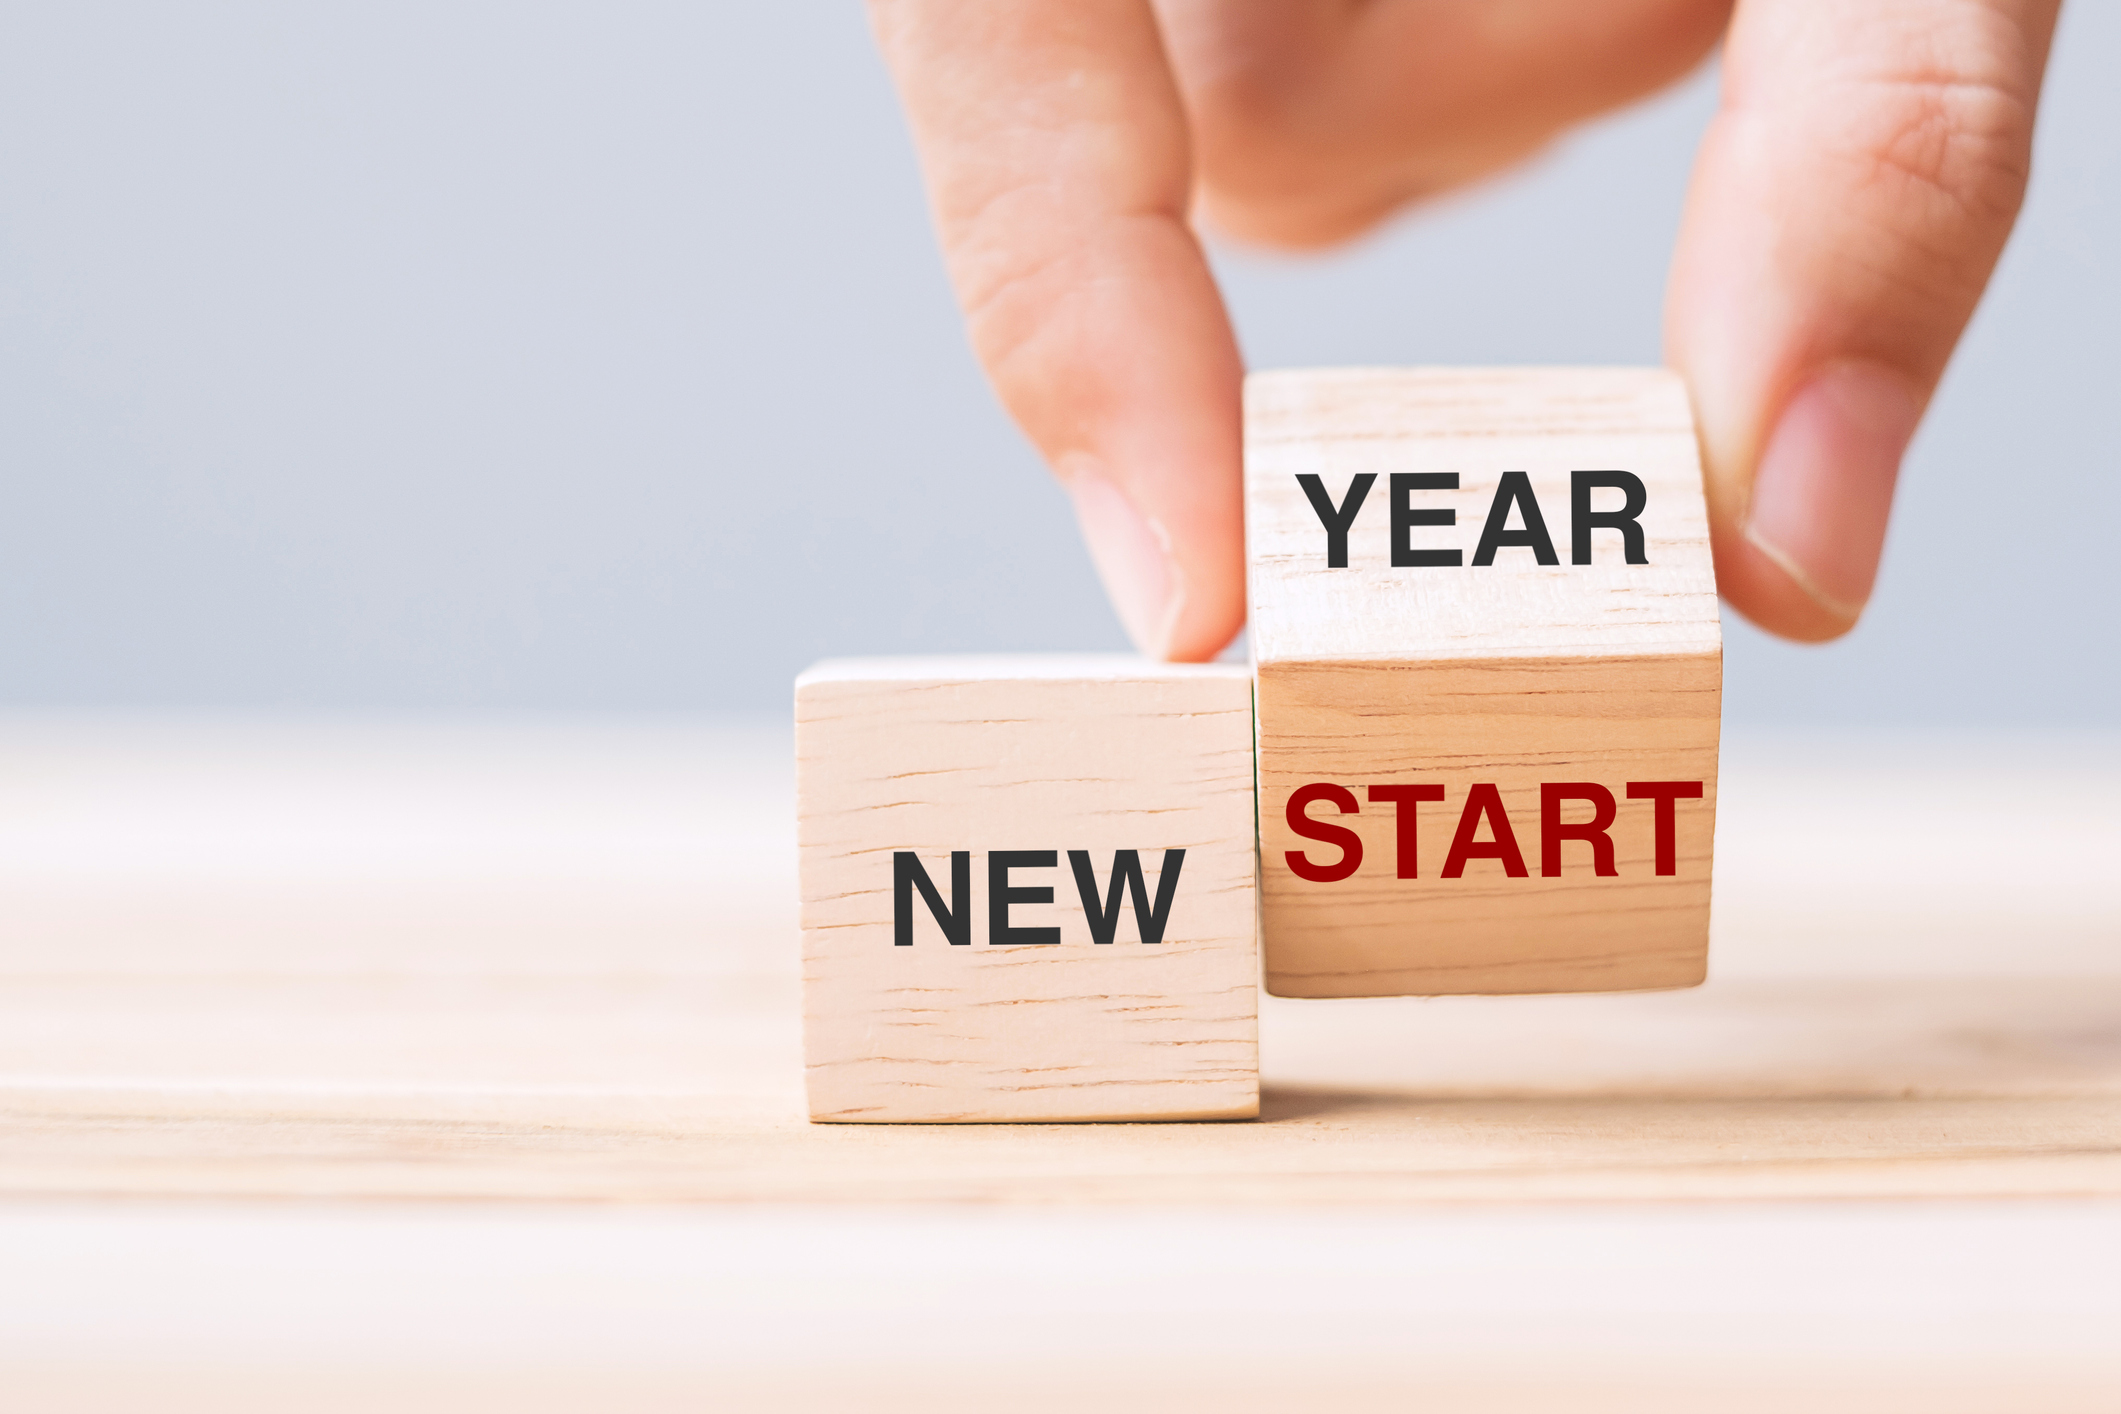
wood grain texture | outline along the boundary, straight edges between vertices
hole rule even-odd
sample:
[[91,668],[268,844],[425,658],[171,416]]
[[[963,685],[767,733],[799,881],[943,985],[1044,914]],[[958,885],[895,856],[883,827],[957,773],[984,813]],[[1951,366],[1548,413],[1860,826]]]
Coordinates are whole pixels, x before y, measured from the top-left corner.
[[[1657,989],[1698,984],[1705,972],[1720,716],[1720,632],[1696,445],[1683,385],[1660,369],[1333,370],[1255,374],[1246,387],[1246,481],[1253,644],[1257,670],[1263,944],[1270,992],[1314,997]],[[1646,564],[1625,564],[1618,530],[1594,531],[1591,564],[1572,564],[1571,472],[1619,469],[1642,479]],[[1564,838],[1556,875],[1542,868],[1542,784],[1602,786],[1614,798],[1612,875],[1597,872],[1591,843]],[[1462,550],[1461,566],[1393,567],[1389,479],[1396,472],[1455,474],[1458,489],[1415,492],[1419,506],[1455,511],[1456,526],[1413,526],[1410,545]],[[1504,472],[1526,472],[1561,563],[1540,565],[1530,547],[1502,546],[1485,566],[1473,554]],[[1475,856],[1446,878],[1447,858],[1476,786],[1494,786],[1523,864]],[[1289,819],[1291,795],[1314,782],[1345,788],[1356,809],[1331,800],[1301,806],[1300,817],[1355,831],[1363,864],[1342,879],[1303,878],[1289,856],[1328,868],[1344,859],[1339,844],[1301,836]],[[1328,566],[1323,525],[1297,478],[1313,474],[1337,505],[1361,474],[1377,478],[1349,531],[1346,566]],[[1674,873],[1658,872],[1654,802],[1628,798],[1629,783],[1699,781],[1701,797],[1673,802]],[[1441,786],[1441,801],[1397,804],[1368,797],[1370,787]],[[1591,820],[1595,803],[1574,798],[1553,808],[1564,825]],[[1407,814],[1416,820],[1413,878],[1398,859]],[[1500,832],[1484,813],[1470,838],[1492,842]],[[1593,507],[1608,510],[1620,493],[1602,490]]]
[[[1128,658],[970,658],[839,661],[809,671],[797,684],[797,745],[805,978],[806,1064],[812,1119],[859,1122],[1245,1118],[1257,1113],[1255,885],[1250,678],[1240,667],[1170,667]],[[1151,903],[1168,866],[1178,871],[1162,941],[1143,940],[1130,894],[1111,942],[1094,942],[1069,855],[1086,853],[1104,906],[1120,851],[1135,851]],[[1050,901],[1014,905],[1010,927],[1059,929],[1056,942],[997,945],[991,934],[989,856],[995,851],[1051,852],[1052,865],[1014,870],[1011,887],[1051,889]],[[894,854],[915,854],[949,909],[970,910],[966,943],[948,942],[919,892],[907,890],[912,943],[896,944]],[[951,854],[970,854],[966,895],[953,894]]]
[[1267,1093],[1254,1125],[811,1125],[804,1120],[795,976],[749,978],[12,980],[0,987],[0,1193],[21,1196],[152,1196],[731,1203],[1416,1204],[2121,1195],[2121,978],[1738,982],[1667,994],[1268,1003],[1261,1022]]
[[[1694,425],[1682,382],[1665,370],[1622,368],[1289,370],[1252,374],[1244,390],[1252,641],[1260,663],[1523,656],[1547,650],[1580,655],[1720,652],[1721,637]],[[1392,472],[1457,473],[1459,490],[1417,492],[1418,504],[1457,510],[1456,526],[1417,528],[1417,545],[1464,548],[1468,562],[1503,471],[1527,471],[1564,563],[1542,567],[1522,548],[1506,548],[1482,572],[1390,572],[1386,480]],[[1593,565],[1569,564],[1569,472],[1619,468],[1641,476],[1650,494],[1641,521],[1653,549],[1648,566],[1627,566],[1615,552],[1616,532],[1598,531]],[[1350,532],[1348,569],[1328,569],[1321,553],[1320,525],[1294,477],[1317,473],[1338,501],[1353,476],[1369,472],[1379,480]]]
[[[1260,1012],[1261,1120],[1235,1125],[816,1126],[804,1120],[800,967],[786,844],[731,873],[724,856],[747,837],[792,838],[785,735],[665,739],[636,754],[634,723],[568,736],[449,735],[429,742],[289,728],[257,757],[229,735],[206,772],[184,775],[203,738],[170,728],[166,744],[118,721],[58,744],[41,729],[0,735],[0,763],[39,788],[0,795],[0,839],[47,849],[40,880],[16,874],[0,945],[0,1192],[23,1198],[463,1199],[573,1202],[1407,1205],[2121,1196],[2121,912],[2099,866],[2117,847],[2111,801],[2121,770],[2111,739],[1943,738],[1916,742],[1736,740],[1724,783],[1743,857],[1719,876],[1717,976],[1699,990],[1619,995],[1264,1001]],[[452,863],[449,907],[433,906],[431,845],[397,847],[441,816],[464,840],[512,839],[505,874]],[[693,870],[668,882],[674,923],[623,911],[644,886],[637,856],[655,844]],[[360,872],[300,879],[282,856],[291,837],[360,863]],[[581,819],[669,822],[597,851],[580,834]],[[204,851],[200,822],[226,780],[252,782]],[[212,909],[182,914],[164,882],[215,880]],[[356,900],[375,939],[365,966],[341,907]],[[592,809],[625,781],[623,810]]]

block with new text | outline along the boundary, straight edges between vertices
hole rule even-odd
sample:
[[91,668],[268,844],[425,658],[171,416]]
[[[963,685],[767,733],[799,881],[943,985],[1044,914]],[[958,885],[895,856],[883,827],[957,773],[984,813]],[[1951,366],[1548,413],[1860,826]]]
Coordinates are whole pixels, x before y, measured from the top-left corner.
[[1250,674],[1240,666],[1171,666],[1125,657],[1031,656],[829,660],[797,679],[796,716],[807,1092],[813,1121],[938,1122],[1235,1119],[1257,1114],[1257,976],[1252,698]]

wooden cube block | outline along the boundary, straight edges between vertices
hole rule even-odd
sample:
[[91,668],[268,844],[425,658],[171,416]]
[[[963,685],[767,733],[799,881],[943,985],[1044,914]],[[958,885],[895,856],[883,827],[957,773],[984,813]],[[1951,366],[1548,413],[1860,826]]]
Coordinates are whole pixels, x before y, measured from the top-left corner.
[[1705,973],[1720,703],[1721,636],[1696,437],[1684,385],[1662,369],[1301,370],[1254,375],[1245,387],[1246,487],[1259,761],[1263,948],[1268,991],[1307,997],[1631,990],[1693,986]]
[[1030,656],[843,660],[821,663],[798,678],[796,693],[807,1085],[813,1121],[1054,1121],[1248,1118],[1257,1113],[1256,837],[1250,673],[1238,666],[1167,666],[1121,657]]

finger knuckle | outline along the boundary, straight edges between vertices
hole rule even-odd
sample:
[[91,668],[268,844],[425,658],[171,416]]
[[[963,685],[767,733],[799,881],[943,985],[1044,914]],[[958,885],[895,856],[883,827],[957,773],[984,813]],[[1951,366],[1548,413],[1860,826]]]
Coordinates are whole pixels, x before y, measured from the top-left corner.
[[1988,226],[2010,224],[2020,207],[2029,177],[2032,104],[2029,96],[1997,78],[1948,72],[1915,71],[1873,80],[1850,128],[1857,152],[1875,180],[1889,185],[1937,219]]
[[1054,241],[1045,203],[1036,192],[1014,189],[993,193],[966,217],[948,244],[950,265],[971,341],[988,369],[1000,377],[1065,309],[1078,251],[1072,243]]

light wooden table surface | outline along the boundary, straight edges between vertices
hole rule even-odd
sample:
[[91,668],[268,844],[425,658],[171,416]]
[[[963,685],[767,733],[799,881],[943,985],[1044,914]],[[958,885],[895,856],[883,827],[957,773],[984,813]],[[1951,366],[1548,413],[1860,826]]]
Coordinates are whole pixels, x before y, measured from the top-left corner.
[[[0,1361],[38,1408],[101,1398],[316,1400],[323,1371],[349,1402],[564,1404],[621,1388],[635,1406],[689,1405],[710,1385],[739,1408],[985,1397],[1278,1407],[1328,1389],[1344,1407],[1398,1406],[1417,1385],[1434,1408],[1746,1407],[1924,1390],[1919,1408],[1985,1408],[2037,1388],[2046,1407],[2108,1407],[2121,1382],[2121,915],[2121,751],[2111,739],[1782,739],[1731,734],[1723,773],[1712,982],[1696,992],[1618,997],[1274,1002],[1262,1014],[1266,1116],[1252,1125],[809,1127],[799,1112],[788,741],[780,728],[663,722],[307,723],[12,718],[0,724],[0,1196]],[[609,1300],[531,1299],[573,1275]],[[950,1317],[910,1322],[898,1292]]]

